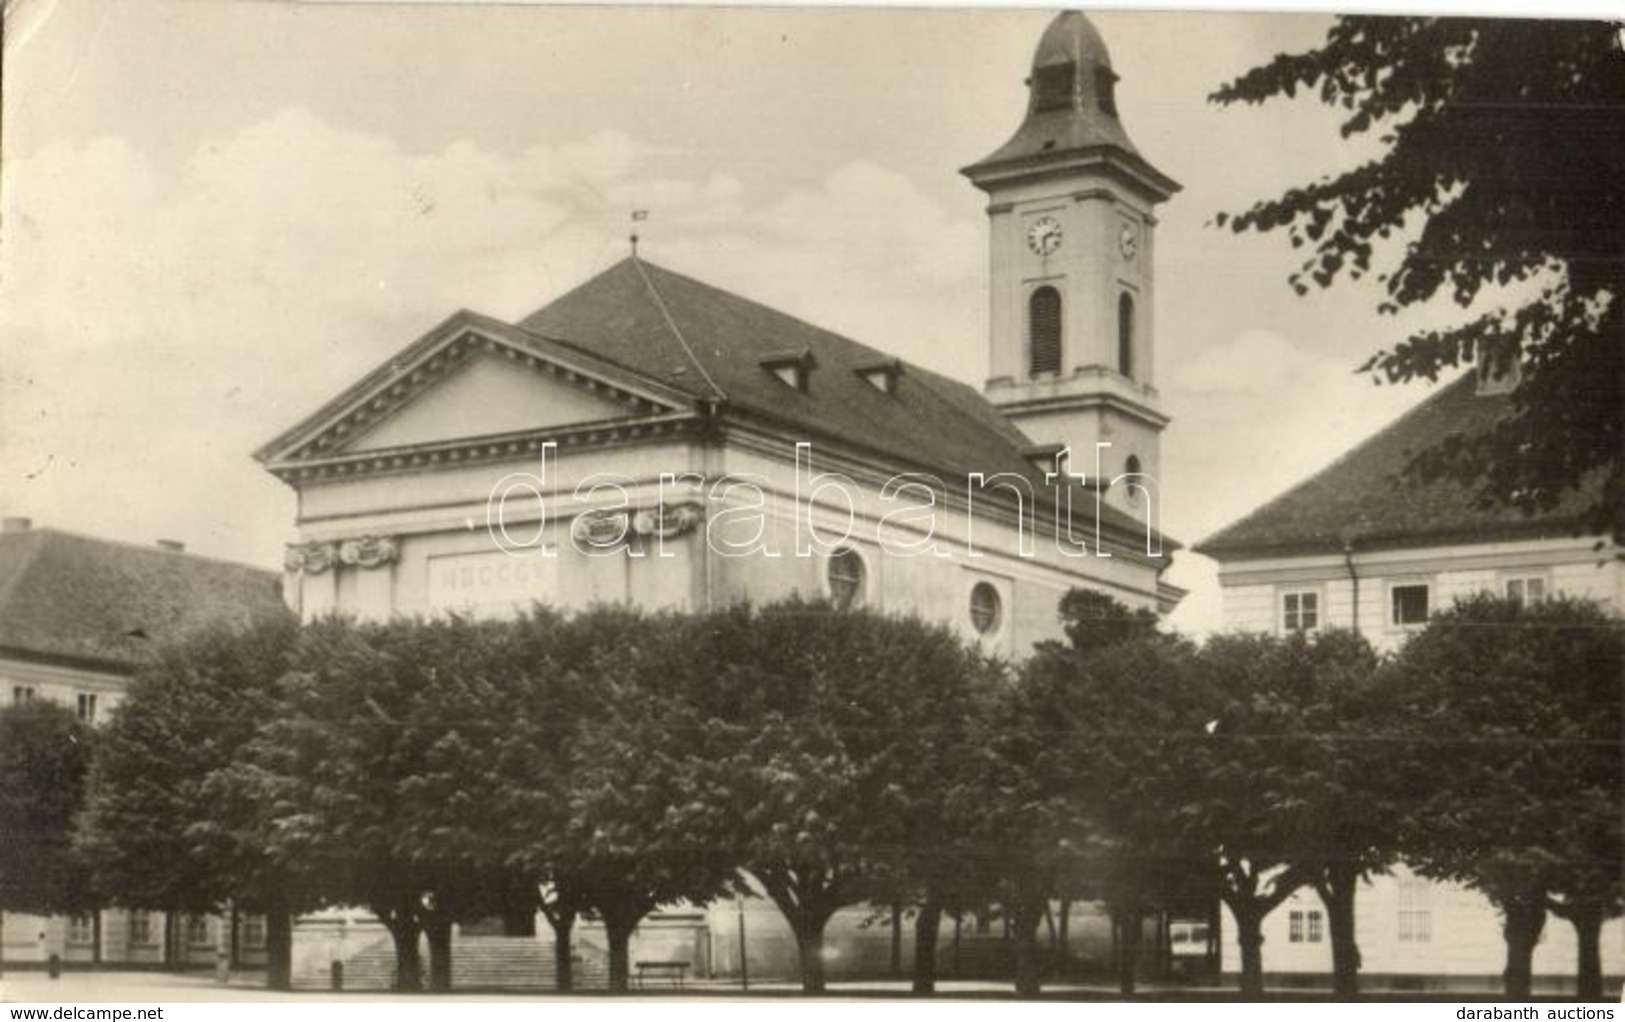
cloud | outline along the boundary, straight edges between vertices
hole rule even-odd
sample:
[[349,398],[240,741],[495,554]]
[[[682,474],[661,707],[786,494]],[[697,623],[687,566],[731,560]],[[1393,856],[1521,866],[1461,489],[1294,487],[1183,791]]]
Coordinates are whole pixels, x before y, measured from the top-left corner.
[[899,174],[868,162],[839,167],[819,186],[751,201],[746,183],[719,173],[693,179],[650,170],[664,153],[615,131],[503,155],[462,140],[434,153],[410,153],[388,138],[333,126],[305,109],[287,109],[199,149],[178,168],[164,168],[123,138],[53,146],[6,165],[3,216],[10,229],[0,257],[0,343],[7,367],[0,394],[0,462],[13,508],[50,523],[139,540],[173,534],[208,552],[273,564],[294,523],[291,494],[250,460],[249,452],[459,307],[516,319],[624,255],[630,209],[651,208],[645,251],[650,257],[904,354],[929,359],[943,336],[980,347],[984,329],[978,298],[982,244],[975,223],[956,221]]

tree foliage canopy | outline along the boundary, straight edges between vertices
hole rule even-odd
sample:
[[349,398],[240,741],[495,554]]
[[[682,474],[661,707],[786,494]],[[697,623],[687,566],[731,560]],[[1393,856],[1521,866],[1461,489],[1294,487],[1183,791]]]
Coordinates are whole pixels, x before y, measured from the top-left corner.
[[92,904],[88,871],[73,845],[75,818],[84,805],[91,762],[91,731],[68,709],[40,699],[0,708],[0,912],[8,911],[50,914],[82,910]]
[[1625,405],[1625,230],[1625,71],[1614,26],[1605,22],[1343,16],[1320,47],[1305,53],[1281,55],[1214,92],[1219,104],[1255,103],[1305,92],[1345,111],[1344,137],[1375,133],[1385,149],[1378,158],[1217,220],[1238,230],[1283,231],[1309,254],[1290,282],[1300,292],[1378,271],[1388,296],[1379,308],[1388,313],[1444,295],[1464,308],[1501,288],[1505,300],[1446,329],[1424,330],[1374,354],[1363,368],[1391,381],[1434,380],[1451,367],[1477,362],[1503,373],[1519,365],[1513,415],[1485,434],[1448,439],[1418,456],[1411,467],[1425,479],[1444,476],[1479,488],[1480,498],[1532,510],[1550,508],[1576,487],[1584,488],[1589,524],[1625,536],[1625,439],[1620,411]]

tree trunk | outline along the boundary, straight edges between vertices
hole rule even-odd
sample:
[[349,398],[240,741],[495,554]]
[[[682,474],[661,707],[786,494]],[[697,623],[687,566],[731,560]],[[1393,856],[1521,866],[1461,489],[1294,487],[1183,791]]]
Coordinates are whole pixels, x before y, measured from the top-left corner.
[[929,893],[921,906],[915,924],[915,954],[912,990],[917,994],[935,993],[938,936],[941,918],[941,907]]
[[449,992],[452,988],[452,973],[453,963],[452,936],[453,924],[449,914],[434,911],[427,919],[424,926],[429,950],[429,990],[436,992]]
[[418,920],[414,914],[401,911],[385,922],[393,940],[395,955],[395,980],[394,989],[398,992],[416,992],[422,988],[422,963],[419,942],[421,931]]
[[546,914],[554,935],[555,984],[557,992],[566,993],[573,991],[573,959],[572,936],[576,914],[573,909],[557,909]]
[[1532,990],[1532,956],[1545,921],[1544,897],[1503,906],[1504,917],[1503,934],[1507,949],[1506,965],[1504,971],[1504,992],[1510,998],[1527,999]]
[[1570,914],[1570,921],[1576,931],[1578,951],[1576,993],[1579,1001],[1603,1001],[1603,979],[1600,958],[1600,932],[1603,921],[1603,912],[1589,908],[1575,911]]
[[902,936],[901,932],[903,909],[900,899],[894,899],[890,907],[891,918],[890,971],[892,978],[900,978],[902,974]]
[[267,969],[266,985],[269,990],[280,991],[291,991],[292,947],[292,914],[288,910],[285,900],[274,895],[266,909],[265,918]]
[[1071,971],[1070,938],[1069,929],[1070,911],[1072,903],[1070,899],[1062,899],[1058,914],[1058,936],[1060,967],[1062,976],[1070,977]]
[[1041,986],[1037,947],[1037,929],[1042,918],[1043,904],[1036,900],[1027,899],[1012,908],[1007,914],[1015,960],[1015,991],[1018,997],[1034,997],[1040,993]]
[[1352,999],[1357,996],[1361,958],[1356,937],[1355,899],[1359,880],[1359,871],[1338,865],[1328,870],[1321,882],[1316,884],[1316,890],[1326,909],[1333,961],[1333,994],[1339,998]]
[[1143,934],[1144,914],[1138,906],[1123,906],[1113,909],[1113,922],[1120,934],[1115,944],[1117,951],[1117,966],[1120,994],[1133,995],[1136,991],[1137,970]]
[[821,995],[827,989],[823,955],[824,946],[823,935],[826,919],[805,916],[793,922],[793,926],[798,952],[803,992]]
[[1258,998],[1264,994],[1262,959],[1262,946],[1264,942],[1262,931],[1262,914],[1250,908],[1241,911],[1232,903],[1231,908],[1236,922],[1237,940],[1241,957],[1240,991],[1245,997]]

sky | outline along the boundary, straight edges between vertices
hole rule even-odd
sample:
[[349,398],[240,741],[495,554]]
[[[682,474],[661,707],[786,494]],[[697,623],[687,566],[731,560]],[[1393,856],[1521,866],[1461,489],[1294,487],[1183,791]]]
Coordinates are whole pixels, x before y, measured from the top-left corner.
[[[956,172],[1000,145],[1021,121],[1030,55],[1052,11],[613,8],[171,0],[8,0],[0,171],[0,511],[49,526],[138,542],[177,538],[195,552],[277,568],[294,531],[294,494],[251,459],[251,452],[460,307],[513,321],[626,255],[629,211],[647,208],[641,255],[979,386],[987,374],[986,198]],[[1369,352],[1458,313],[1442,308],[1379,318],[1375,285],[1347,285],[1299,298],[1285,282],[1299,260],[1284,236],[1234,235],[1212,219],[1373,156],[1372,143],[1341,139],[1336,114],[1311,98],[1227,110],[1206,100],[1213,88],[1280,52],[1312,48],[1331,22],[1325,15],[1105,12],[1092,15],[1113,54],[1121,118],[1142,154],[1185,188],[1159,211],[1154,378],[1172,423],[1163,437],[1162,527],[1188,546],[1299,481],[1430,393],[1426,386],[1379,387],[1354,371]],[[1196,634],[1220,627],[1213,563],[1184,550],[1167,577],[1192,591],[1171,622]]]

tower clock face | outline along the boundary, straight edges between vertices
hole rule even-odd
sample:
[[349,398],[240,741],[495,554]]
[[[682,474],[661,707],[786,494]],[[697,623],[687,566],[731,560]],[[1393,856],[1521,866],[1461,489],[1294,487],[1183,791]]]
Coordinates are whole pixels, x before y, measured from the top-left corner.
[[1027,244],[1033,252],[1042,256],[1050,255],[1060,247],[1062,240],[1062,226],[1052,217],[1042,217],[1031,224],[1027,233]]
[[1139,241],[1138,231],[1134,225],[1125,223],[1120,229],[1118,240],[1120,251],[1125,260],[1132,261],[1137,253]]

